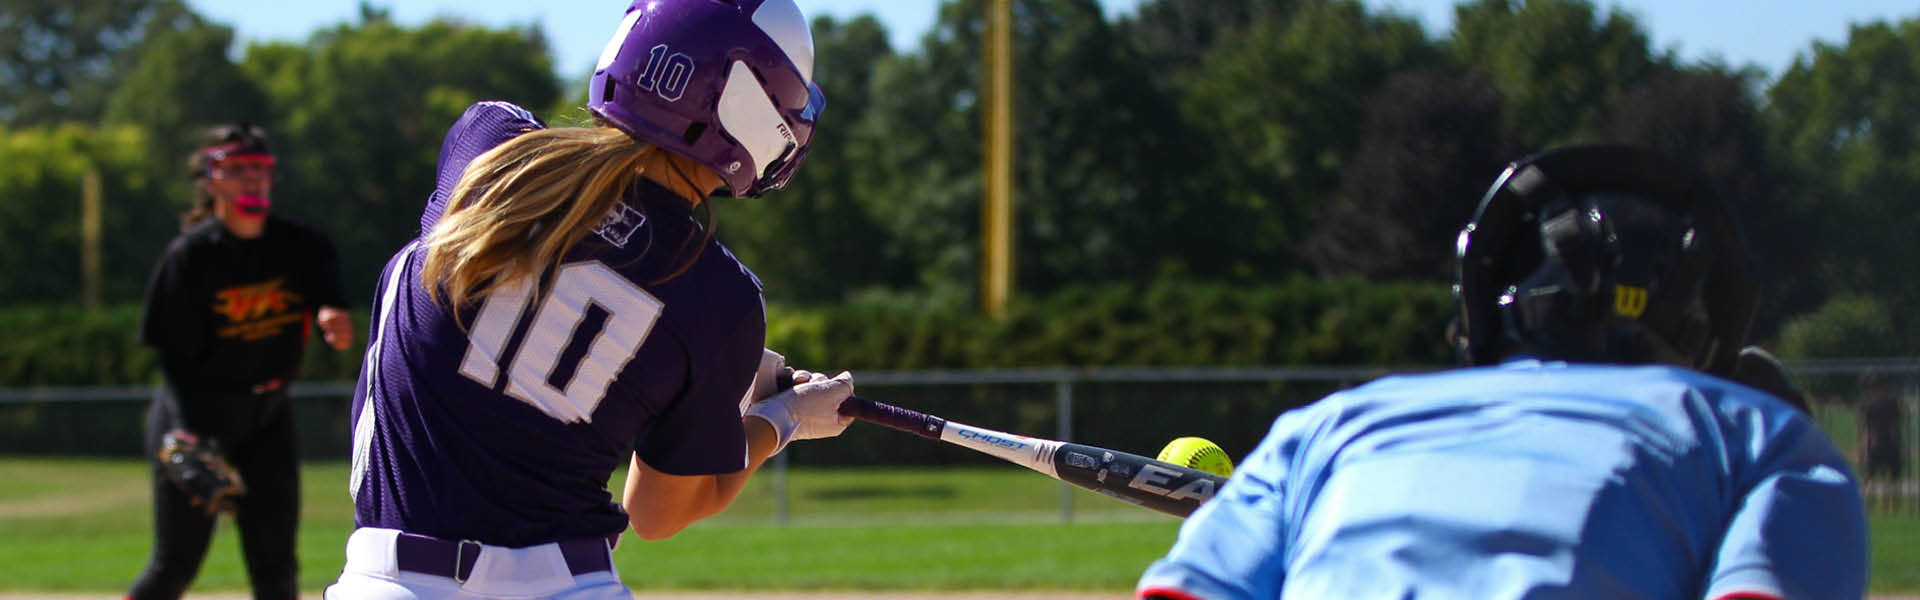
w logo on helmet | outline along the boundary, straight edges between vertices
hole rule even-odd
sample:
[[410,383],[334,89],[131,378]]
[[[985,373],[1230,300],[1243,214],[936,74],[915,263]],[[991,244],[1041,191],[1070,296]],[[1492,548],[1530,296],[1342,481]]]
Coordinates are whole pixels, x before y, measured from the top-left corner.
[[1649,293],[1646,288],[1626,285],[1616,285],[1614,296],[1614,309],[1617,314],[1624,317],[1636,319],[1643,315],[1648,305],[1649,299]]

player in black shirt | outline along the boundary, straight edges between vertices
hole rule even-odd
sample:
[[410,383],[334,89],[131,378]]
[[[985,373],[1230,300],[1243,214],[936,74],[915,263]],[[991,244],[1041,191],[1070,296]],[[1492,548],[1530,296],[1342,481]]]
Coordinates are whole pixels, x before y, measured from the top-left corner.
[[[261,128],[243,123],[213,129],[205,146],[190,158],[198,202],[182,219],[183,233],[172,241],[154,268],[146,296],[140,339],[158,351],[165,382],[150,411],[146,440],[152,457],[169,437],[216,445],[239,474],[246,490],[229,506],[238,525],[254,598],[296,598],[295,538],[299,509],[297,444],[286,387],[295,376],[306,341],[316,324],[329,347],[344,351],[352,342],[352,329],[334,246],[322,233],[302,224],[269,214],[274,159]],[[158,459],[153,464],[155,544],[149,564],[130,590],[130,598],[179,598],[194,579],[208,549],[217,513],[170,479]]]

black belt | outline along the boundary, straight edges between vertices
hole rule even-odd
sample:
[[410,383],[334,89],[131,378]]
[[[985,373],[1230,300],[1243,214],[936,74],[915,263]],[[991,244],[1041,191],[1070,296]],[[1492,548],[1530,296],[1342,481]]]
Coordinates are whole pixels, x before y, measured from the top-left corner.
[[[470,577],[483,545],[474,541],[453,541],[409,533],[400,532],[395,540],[395,553],[398,570],[451,578],[461,584]],[[557,542],[564,560],[573,575],[612,570],[609,552],[610,536],[602,538],[585,538]]]

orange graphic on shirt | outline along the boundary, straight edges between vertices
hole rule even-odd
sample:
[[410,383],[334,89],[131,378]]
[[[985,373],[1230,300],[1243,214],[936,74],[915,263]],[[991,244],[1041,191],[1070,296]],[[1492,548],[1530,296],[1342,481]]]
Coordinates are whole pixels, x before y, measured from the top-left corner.
[[301,300],[302,296],[283,289],[284,278],[277,278],[266,282],[232,287],[215,292],[213,311],[227,318],[230,325],[219,330],[220,337],[236,337],[248,340],[255,340],[278,335],[287,324],[304,321],[304,314],[292,312]]

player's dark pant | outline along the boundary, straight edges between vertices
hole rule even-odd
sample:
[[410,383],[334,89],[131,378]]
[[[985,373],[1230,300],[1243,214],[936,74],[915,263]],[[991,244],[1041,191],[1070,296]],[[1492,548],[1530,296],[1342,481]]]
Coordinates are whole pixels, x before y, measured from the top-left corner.
[[1872,480],[1883,480],[1900,479],[1906,475],[1903,447],[1897,442],[1898,431],[1892,432],[1870,432],[1865,442],[1864,463],[1860,468],[1862,477]]
[[[299,510],[299,475],[295,429],[289,404],[283,391],[260,395],[247,394],[209,401],[221,404],[258,401],[264,404],[219,413],[226,418],[203,424],[188,423],[200,434],[216,436],[248,490],[238,501],[234,511],[254,599],[288,599],[297,598],[295,543]],[[167,478],[154,456],[162,435],[172,427],[172,416],[165,403],[156,401],[150,412],[146,441],[153,482],[154,549],[147,567],[128,593],[135,600],[179,598],[198,573],[213,535],[216,518],[208,516]],[[206,406],[197,406],[192,412],[201,413]]]

